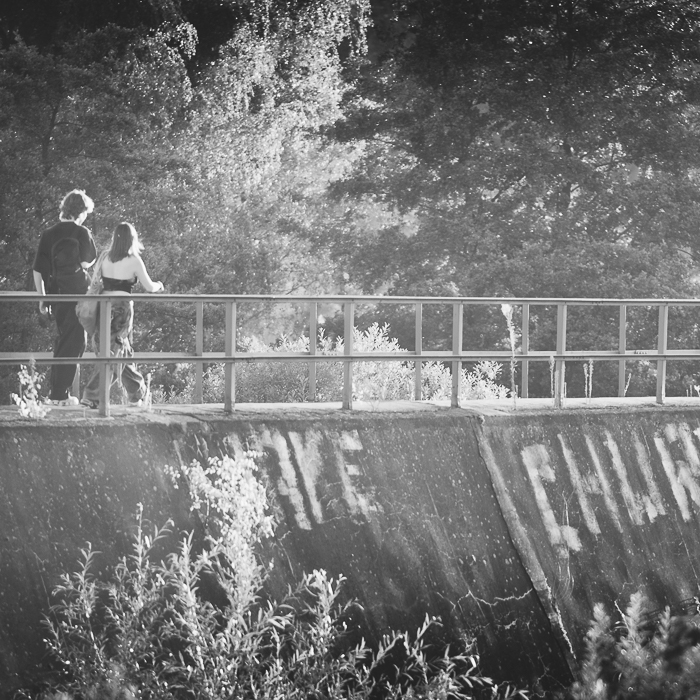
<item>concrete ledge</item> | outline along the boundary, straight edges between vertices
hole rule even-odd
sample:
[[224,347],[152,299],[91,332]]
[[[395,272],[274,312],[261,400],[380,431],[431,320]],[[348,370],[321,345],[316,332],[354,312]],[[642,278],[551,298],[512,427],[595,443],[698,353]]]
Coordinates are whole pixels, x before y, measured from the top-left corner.
[[567,399],[561,409],[554,408],[552,399],[539,398],[511,400],[478,400],[464,403],[460,408],[451,408],[448,401],[419,402],[407,400],[403,401],[355,401],[350,411],[343,409],[341,402],[289,403],[238,403],[231,414],[225,414],[223,403],[196,404],[155,404],[149,408],[138,408],[115,404],[111,405],[112,415],[106,419],[99,416],[97,411],[82,406],[52,407],[50,412],[44,419],[36,420],[21,417],[16,406],[6,405],[0,406],[0,426],[10,424],[48,424],[54,422],[94,421],[120,419],[141,422],[166,422],[173,418],[186,417],[205,420],[265,415],[292,416],[346,415],[371,413],[412,414],[438,413],[442,415],[471,415],[492,416],[544,414],[558,415],[570,411],[589,413],[605,411],[622,412],[649,411],[674,411],[680,408],[700,408],[700,397],[671,397],[666,399],[663,405],[657,404],[654,397],[598,397],[590,399]]

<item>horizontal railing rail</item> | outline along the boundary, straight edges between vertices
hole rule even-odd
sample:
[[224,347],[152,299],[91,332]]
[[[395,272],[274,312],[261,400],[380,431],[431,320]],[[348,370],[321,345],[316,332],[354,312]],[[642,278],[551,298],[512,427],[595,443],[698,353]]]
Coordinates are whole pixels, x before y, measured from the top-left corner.
[[[26,350],[0,353],[0,365],[18,365],[34,361],[43,364],[97,364],[101,372],[100,413],[109,416],[109,390],[107,374],[109,364],[131,362],[195,364],[195,400],[201,404],[203,397],[203,366],[209,363],[221,363],[225,365],[224,408],[229,413],[235,406],[235,364],[254,362],[302,362],[309,366],[309,400],[315,400],[317,362],[343,363],[343,408],[352,409],[353,363],[366,361],[415,362],[414,399],[421,400],[421,371],[423,362],[437,361],[451,363],[452,371],[451,406],[460,406],[462,363],[486,360],[518,363],[521,371],[520,397],[528,398],[529,363],[546,361],[553,364],[554,386],[554,406],[561,407],[565,393],[565,362],[570,361],[618,361],[618,396],[624,397],[626,388],[625,362],[636,360],[656,361],[656,402],[662,404],[665,398],[666,364],[669,360],[700,360],[700,349],[668,349],[669,307],[700,306],[700,299],[519,298],[487,297],[428,297],[337,295],[303,296],[273,295],[244,295],[134,294],[129,297],[135,302],[194,304],[195,309],[194,352],[135,352],[133,357],[110,357],[109,324],[113,299],[124,299],[123,295],[105,293],[95,297],[100,306],[100,338],[96,354],[86,353],[82,358],[54,358],[51,353]],[[243,352],[236,349],[237,321],[239,305],[263,302],[308,306],[309,352]],[[353,346],[354,315],[358,304],[414,306],[415,350],[391,353],[357,351]],[[464,310],[470,306],[516,307],[520,309],[520,346],[518,350],[463,350]],[[567,350],[567,331],[568,309],[577,306],[618,307],[618,346],[616,350]],[[449,305],[452,309],[452,350],[425,350],[423,334],[423,309],[430,305]],[[657,343],[655,348],[627,350],[627,309],[636,306],[658,309]],[[318,318],[320,305],[339,305],[344,315],[343,354],[321,354],[318,345]],[[530,314],[533,307],[556,307],[556,347],[551,350],[530,350]],[[204,351],[204,304],[224,305],[224,351]],[[0,306],[13,302],[64,302],[85,299],[83,295],[40,295],[27,292],[0,292]]]

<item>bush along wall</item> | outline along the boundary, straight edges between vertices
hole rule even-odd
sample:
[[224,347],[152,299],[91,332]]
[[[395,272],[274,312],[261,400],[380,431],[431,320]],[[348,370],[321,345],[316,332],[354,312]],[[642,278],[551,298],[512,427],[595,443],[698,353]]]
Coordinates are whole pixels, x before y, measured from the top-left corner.
[[45,622],[52,673],[41,685],[18,694],[25,698],[92,700],[223,698],[444,698],[526,698],[527,693],[510,685],[498,685],[479,671],[479,657],[472,643],[465,642],[461,649],[431,648],[430,630],[441,623],[428,617],[416,632],[387,634],[376,649],[352,642],[352,601],[341,602],[342,576],[332,580],[322,569],[310,572],[280,600],[271,600],[262,593],[265,572],[259,545],[274,532],[264,485],[258,477],[255,452],[236,457],[212,458],[204,465],[197,461],[169,472],[177,487],[187,489],[193,506],[206,530],[206,546],[195,549],[191,533],[183,536],[176,551],[166,554],[161,546],[171,524],[148,531],[140,509],[130,556],[123,557],[108,577],[100,579],[95,572],[98,553],[86,546],[77,572],[63,575],[53,592],[53,605]]

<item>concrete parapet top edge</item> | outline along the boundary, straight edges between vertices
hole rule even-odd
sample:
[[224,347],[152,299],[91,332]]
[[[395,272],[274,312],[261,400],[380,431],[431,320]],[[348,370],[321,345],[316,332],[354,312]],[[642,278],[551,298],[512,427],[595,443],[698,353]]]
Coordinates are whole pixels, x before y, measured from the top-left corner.
[[15,406],[0,406],[0,427],[8,427],[69,424],[74,425],[92,425],[117,421],[130,424],[151,423],[169,424],[185,422],[240,421],[259,420],[266,417],[276,420],[285,419],[350,419],[365,420],[369,418],[397,416],[405,417],[421,415],[459,417],[508,417],[513,418],[536,415],[586,414],[689,410],[700,410],[700,399],[693,397],[668,397],[663,405],[656,404],[654,397],[607,398],[567,399],[563,408],[555,409],[551,399],[518,399],[516,403],[511,400],[486,400],[472,401],[459,408],[452,408],[448,402],[417,402],[413,401],[353,402],[353,410],[343,410],[340,402],[324,403],[294,403],[237,404],[233,413],[225,413],[223,404],[188,405],[184,404],[158,404],[149,409],[112,405],[110,417],[102,417],[95,411],[82,406],[70,407],[52,407],[50,413],[42,419],[23,418]]

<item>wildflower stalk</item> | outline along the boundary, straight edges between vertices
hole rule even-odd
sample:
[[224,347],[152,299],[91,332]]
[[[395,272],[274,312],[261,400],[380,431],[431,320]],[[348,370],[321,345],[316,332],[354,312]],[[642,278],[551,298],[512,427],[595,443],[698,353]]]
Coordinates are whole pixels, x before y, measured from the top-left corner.
[[514,408],[516,408],[517,396],[517,390],[515,382],[515,368],[516,364],[515,360],[516,332],[513,321],[513,307],[509,304],[501,304],[501,310],[506,319],[507,326],[509,334],[509,339],[511,350],[510,368],[511,392],[513,399]]

